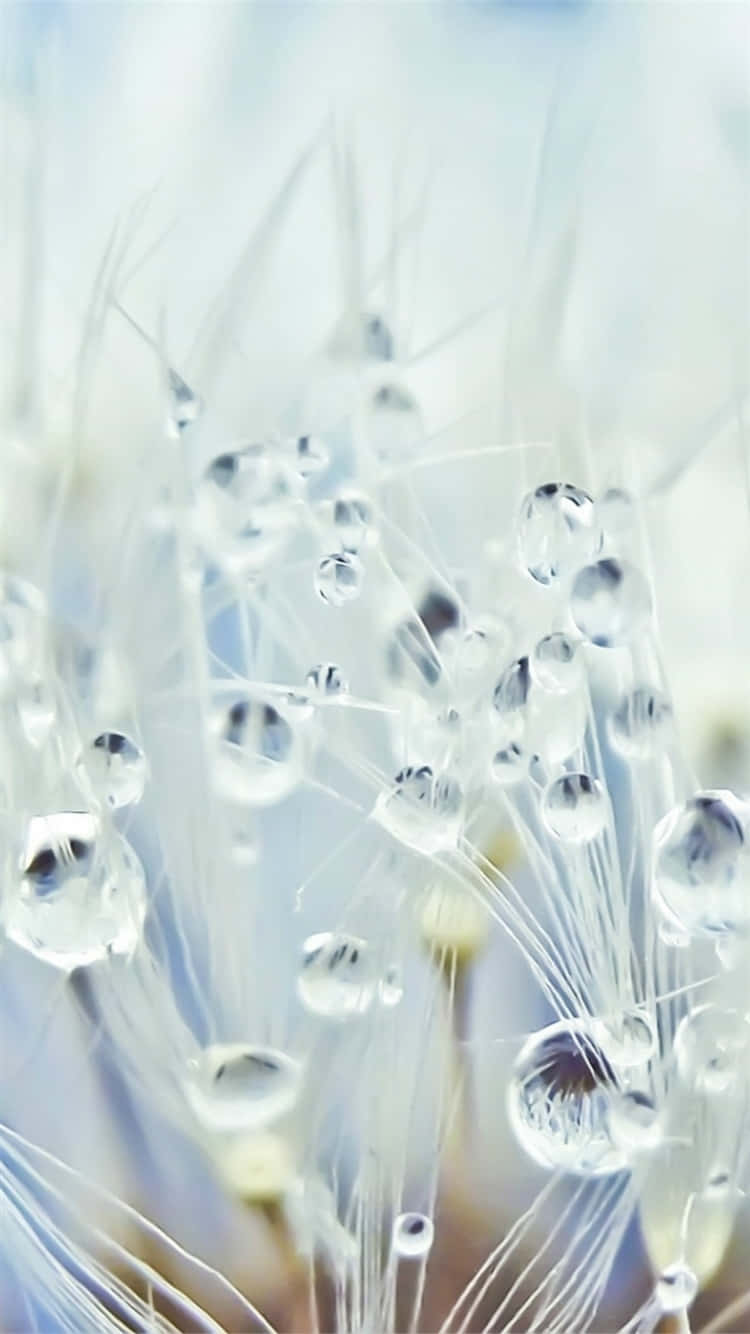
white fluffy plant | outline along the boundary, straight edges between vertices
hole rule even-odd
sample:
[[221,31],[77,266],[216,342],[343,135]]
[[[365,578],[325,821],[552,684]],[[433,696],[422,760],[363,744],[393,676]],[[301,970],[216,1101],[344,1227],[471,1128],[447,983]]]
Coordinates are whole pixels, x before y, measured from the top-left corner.
[[[689,1328],[695,1296],[712,1280],[741,1221],[747,1170],[748,802],[722,782],[706,792],[679,740],[666,663],[680,675],[680,637],[659,632],[686,611],[664,547],[679,529],[679,494],[708,461],[729,496],[744,432],[744,294],[735,291],[747,164],[730,56],[703,21],[573,12],[563,19],[437,6],[426,15],[358,12],[173,9],[8,13],[6,274],[2,620],[3,886],[3,1253],[18,1326],[115,1328],[550,1330]],[[343,66],[353,87],[368,43],[378,42],[368,115],[347,128],[324,104],[325,72]],[[260,94],[266,52],[303,88],[289,130],[277,88]],[[109,78],[123,89],[124,120],[105,136],[86,122]],[[402,132],[420,117],[445,154],[441,174]],[[105,243],[87,168],[120,211]],[[230,118],[211,99],[223,75],[239,100]],[[742,563],[733,530],[720,536],[739,588]],[[257,75],[250,95],[238,97],[237,52]],[[647,218],[622,184],[637,163]],[[656,74],[679,55],[682,75],[666,87]],[[124,148],[121,179],[105,169],[112,146]],[[147,190],[177,142],[166,185]],[[628,1227],[639,1218],[645,1263]],[[709,199],[695,198],[694,159]],[[96,273],[78,283],[95,244]],[[506,131],[520,107],[529,129]]]

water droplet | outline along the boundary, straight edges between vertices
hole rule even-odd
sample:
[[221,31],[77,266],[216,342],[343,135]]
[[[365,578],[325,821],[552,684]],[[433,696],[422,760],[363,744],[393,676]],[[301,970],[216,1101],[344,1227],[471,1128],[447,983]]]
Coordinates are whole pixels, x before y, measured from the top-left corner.
[[695,1298],[698,1290],[698,1282],[696,1276],[690,1268],[681,1261],[667,1267],[658,1278],[655,1290],[655,1296],[663,1312],[674,1313],[687,1309]]
[[110,953],[130,955],[139,943],[146,907],[145,880],[140,862],[126,841],[113,833],[106,837],[97,819],[87,812],[63,812],[31,818],[27,828],[18,882],[9,889],[4,908],[4,925],[7,936],[24,949],[56,967],[69,970],[104,959]]
[[420,1213],[411,1212],[399,1215],[395,1220],[393,1232],[393,1249],[402,1259],[421,1259],[429,1253],[434,1239],[434,1225],[429,1217]]
[[429,765],[417,767],[410,766],[400,771],[395,780],[395,787],[377,797],[373,814],[375,819],[395,837],[415,850],[429,855],[455,846],[460,832],[463,812],[463,791],[458,781],[447,773],[436,774]]
[[661,1142],[663,1134],[661,1119],[652,1098],[643,1091],[631,1090],[613,1097],[610,1112],[610,1127],[613,1139],[627,1153],[654,1148]]
[[333,526],[343,551],[356,554],[365,546],[372,545],[377,536],[373,523],[373,510],[370,501],[363,493],[352,488],[342,488],[333,500],[332,517]]
[[298,995],[308,1010],[320,1016],[337,1019],[346,1019],[366,1012],[373,1002],[376,982],[370,949],[366,941],[346,934],[325,932],[313,935],[305,940],[302,951],[302,963],[297,982]]
[[174,437],[179,437],[184,430],[199,418],[203,410],[203,401],[193,391],[179,374],[170,368],[168,372],[169,412],[169,420],[170,432]]
[[571,612],[574,623],[584,637],[598,647],[616,647],[630,642],[644,626],[651,613],[651,596],[648,583],[641,571],[629,562],[613,558],[605,558],[580,570],[574,581],[571,597]]
[[495,687],[493,695],[493,703],[495,711],[508,733],[519,740],[522,733],[525,713],[531,687],[531,681],[528,657],[521,657],[504,670]]
[[400,971],[396,964],[387,968],[378,985],[378,998],[381,1005],[386,1008],[393,1008],[401,1002],[404,993],[404,989]]
[[583,490],[567,483],[549,483],[539,487],[525,498],[521,508],[518,543],[521,563],[531,576],[542,584],[549,585],[556,579],[573,573],[597,554],[601,547],[602,535],[592,498]]
[[508,746],[496,751],[492,761],[491,772],[493,780],[503,787],[510,787],[520,782],[527,772],[527,762],[524,753],[516,742],[512,742]]
[[442,668],[436,649],[445,634],[459,625],[460,613],[458,605],[452,596],[441,590],[434,589],[427,592],[417,608],[417,617],[408,617],[397,625],[388,648],[388,673],[394,681],[412,683],[418,688],[424,685],[435,686],[441,678]]
[[584,1175],[598,1175],[621,1170],[626,1164],[625,1156],[611,1136],[610,1115],[613,1096],[618,1092],[614,1072],[605,1055],[583,1023],[572,1020],[552,1024],[531,1036],[517,1057],[508,1091],[508,1111],[512,1127],[522,1147],[533,1160],[548,1169],[561,1169]]
[[613,745],[624,754],[632,757],[649,756],[658,745],[672,719],[672,707],[668,697],[658,690],[650,687],[639,687],[625,695],[621,700],[610,720],[609,729]]
[[747,1049],[750,1042],[750,1026],[745,1017],[738,1012],[710,1003],[695,1008],[683,1017],[675,1032],[673,1048],[679,1076],[685,1085],[700,1092],[711,1094],[723,1094],[734,1085],[747,1066]]
[[655,1027],[650,1015],[644,1009],[635,1008],[622,1011],[619,1015],[597,1021],[594,1028],[597,1038],[605,1049],[612,1064],[620,1070],[639,1066],[649,1061],[656,1051],[657,1039]]
[[577,644],[571,637],[561,632],[554,632],[542,638],[535,647],[532,662],[532,670],[535,678],[544,689],[553,692],[566,692],[576,687],[582,680],[582,671],[580,661],[577,655]]
[[103,732],[95,738],[85,755],[85,766],[96,790],[113,809],[135,804],[142,798],[147,775],[146,759],[140,747],[126,735],[118,732]]
[[219,455],[206,467],[197,490],[197,524],[200,537],[218,562],[240,573],[251,574],[260,572],[281,552],[295,526],[300,480],[281,452],[271,444],[259,443],[240,450]]
[[393,382],[380,385],[371,396],[365,410],[365,431],[371,449],[383,462],[396,464],[408,462],[415,454],[424,436],[424,428],[420,411],[414,395],[403,385]]
[[744,825],[746,813],[743,803],[729,791],[699,793],[663,818],[655,827],[653,839],[653,892],[657,905],[670,920],[692,935],[741,932],[750,922],[750,898],[747,891],[748,860],[745,846]]
[[294,444],[294,460],[297,473],[304,479],[314,476],[326,470],[330,463],[330,454],[324,442],[314,436],[304,435],[297,438]]
[[322,557],[318,565],[315,576],[316,591],[324,602],[337,607],[357,598],[360,594],[364,575],[364,570],[357,556],[347,551]]
[[542,811],[545,823],[552,834],[566,842],[586,842],[596,837],[605,827],[607,820],[607,803],[604,791],[598,781],[585,773],[566,773],[553,781],[545,791],[542,802]]
[[322,696],[334,696],[348,692],[349,686],[340,667],[332,663],[320,663],[311,668],[306,677],[306,684]]
[[233,1043],[211,1045],[189,1064],[186,1092],[196,1117],[210,1131],[260,1130],[278,1120],[291,1110],[297,1100],[301,1085],[302,1071],[299,1063],[281,1051],[271,1048]]
[[364,349],[365,356],[370,360],[377,361],[392,361],[394,356],[394,341],[392,333],[382,316],[376,313],[371,313],[363,315]]
[[218,791],[231,801],[257,806],[271,805],[285,797],[297,786],[302,777],[303,757],[299,732],[285,715],[280,698],[273,703],[261,697],[240,693],[229,700],[224,700],[214,713],[212,725],[216,745],[215,754],[214,779]]

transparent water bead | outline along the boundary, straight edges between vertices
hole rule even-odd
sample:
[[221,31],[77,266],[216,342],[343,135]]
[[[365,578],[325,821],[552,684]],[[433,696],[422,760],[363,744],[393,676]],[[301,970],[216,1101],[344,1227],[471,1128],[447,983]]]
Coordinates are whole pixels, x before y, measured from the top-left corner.
[[266,1046],[234,1044],[212,1044],[189,1064],[186,1093],[197,1118],[208,1131],[235,1131],[263,1129],[289,1112],[296,1103],[301,1088],[302,1070],[300,1063],[281,1051]]
[[270,805],[282,800],[298,785],[302,776],[302,746],[300,737],[280,699],[273,701],[247,693],[241,693],[220,703],[211,722],[216,744],[214,762],[214,781],[219,792],[231,801],[259,807]]
[[329,697],[347,693],[349,689],[348,683],[340,667],[332,663],[320,663],[311,668],[306,677],[306,684],[318,694],[322,696]]
[[313,436],[304,435],[297,438],[294,444],[294,462],[297,473],[304,479],[314,476],[326,470],[330,463],[330,452],[323,441]]
[[581,1020],[559,1021],[531,1035],[517,1057],[507,1094],[507,1106],[511,1125],[521,1146],[534,1161],[549,1169],[560,1169],[583,1175],[601,1175],[621,1170],[626,1164],[625,1154],[612,1137],[610,1122],[613,1099],[619,1092],[613,1070],[605,1054]]
[[632,690],[621,699],[610,720],[609,731],[613,745],[624,754],[631,757],[648,756],[659,746],[672,720],[672,704],[664,693],[655,688],[643,686]]
[[598,780],[585,773],[565,773],[547,787],[542,800],[542,812],[545,823],[552,834],[564,842],[582,843],[594,839],[604,828],[607,822],[608,807],[604,790]]
[[521,564],[538,583],[549,585],[556,579],[570,574],[591,560],[601,548],[602,534],[592,497],[582,489],[567,483],[549,483],[538,487],[524,499],[519,519],[518,546]]
[[39,667],[44,647],[47,609],[44,597],[33,584],[15,575],[0,574],[0,694],[16,688],[18,682]]
[[612,1063],[619,1070],[629,1069],[645,1064],[655,1054],[657,1047],[657,1036],[654,1022],[646,1010],[637,1007],[625,1010],[621,1014],[596,1021],[593,1030]]
[[206,467],[197,489],[197,521],[200,534],[217,560],[232,570],[250,575],[262,571],[280,552],[292,533],[296,521],[300,482],[294,468],[272,443],[258,443],[239,450],[220,454]]
[[525,656],[516,660],[504,670],[495,687],[493,694],[493,703],[494,709],[504,726],[515,739],[519,739],[522,731],[526,707],[528,703],[531,686],[529,658]]
[[315,1014],[332,1019],[346,1019],[366,1013],[374,1000],[377,980],[370,949],[366,941],[358,937],[336,932],[325,932],[312,935],[303,944],[301,965],[297,980],[298,995],[307,1009]]
[[169,400],[169,419],[170,431],[173,436],[178,437],[193,423],[199,418],[203,410],[203,401],[189,386],[177,372],[170,368],[167,373]]
[[649,1094],[636,1090],[629,1090],[613,1098],[610,1114],[610,1127],[613,1138],[626,1154],[652,1149],[659,1145],[663,1136],[662,1122],[657,1107]]
[[393,1250],[401,1259],[422,1259],[430,1252],[434,1238],[434,1224],[428,1216],[420,1213],[410,1212],[399,1215],[395,1221],[393,1231]]
[[709,1094],[724,1094],[746,1073],[750,1042],[750,1025],[745,1017],[738,1012],[710,1003],[695,1008],[683,1017],[675,1033],[673,1050],[679,1077],[687,1087]]
[[111,808],[118,808],[138,803],[143,794],[147,776],[147,766],[144,753],[136,743],[121,732],[103,732],[95,738],[86,752],[85,765],[95,787]]
[[528,758],[517,743],[513,742],[495,752],[491,765],[491,776],[498,785],[505,788],[509,788],[521,782],[527,772]]
[[750,895],[748,891],[748,860],[745,836],[746,806],[729,791],[709,791],[699,793],[664,817],[656,826],[653,837],[653,892],[656,903],[667,918],[692,935],[742,932],[750,922]]
[[592,643],[600,647],[616,647],[629,643],[641,630],[651,615],[651,596],[648,582],[640,570],[627,561],[609,557],[581,569],[574,580],[571,597],[571,615],[576,626],[582,635]]
[[363,492],[350,488],[342,488],[333,499],[332,514],[333,528],[343,551],[357,554],[363,547],[372,545],[377,536],[374,526],[374,516],[372,504]]
[[145,875],[137,857],[125,840],[110,832],[106,837],[98,820],[87,812],[63,812],[33,817],[28,824],[17,880],[8,887],[3,911],[6,936],[37,957],[61,969],[70,970],[102,960],[111,954],[131,955],[140,939],[146,908]]
[[424,428],[421,414],[416,398],[405,385],[393,381],[380,385],[371,395],[365,408],[365,431],[370,448],[383,462],[396,464],[409,461],[414,455],[424,436]]
[[575,640],[565,633],[555,632],[542,638],[535,646],[532,661],[532,669],[534,677],[545,690],[562,693],[567,692],[580,684],[582,677],[582,671]]
[[325,603],[338,607],[357,598],[361,591],[364,575],[364,569],[356,554],[347,552],[326,555],[320,561],[315,572],[315,587],[318,594]]
[[442,675],[442,666],[436,650],[446,633],[458,627],[460,620],[459,606],[453,597],[441,590],[433,589],[428,591],[417,606],[417,617],[407,617],[395,627],[388,649],[387,671],[394,681],[412,683],[418,687],[423,685],[436,686]]
[[662,1311],[666,1313],[674,1313],[686,1310],[696,1297],[698,1289],[698,1280],[693,1271],[683,1262],[678,1262],[667,1267],[658,1278],[655,1289],[655,1296]]
[[393,788],[378,796],[373,813],[374,817],[389,833],[414,850],[429,855],[455,847],[461,828],[463,809],[463,791],[457,779],[446,773],[435,773],[429,765],[417,767],[408,766],[397,774]]
[[378,984],[377,994],[380,1005],[387,1009],[391,1009],[400,1004],[404,994],[404,987],[400,969],[395,965],[391,965],[385,971]]

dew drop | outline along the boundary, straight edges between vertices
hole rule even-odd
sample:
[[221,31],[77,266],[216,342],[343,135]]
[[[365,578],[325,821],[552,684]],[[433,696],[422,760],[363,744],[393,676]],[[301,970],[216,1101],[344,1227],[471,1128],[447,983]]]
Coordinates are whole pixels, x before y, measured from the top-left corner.
[[318,594],[325,603],[338,607],[357,598],[361,591],[364,573],[361,563],[355,554],[347,552],[326,555],[320,560],[315,575],[315,587]]
[[642,1091],[631,1090],[613,1097],[610,1113],[610,1127],[613,1139],[627,1154],[654,1148],[661,1142],[663,1133],[661,1119],[652,1098]]
[[554,632],[539,640],[534,650],[532,662],[532,670],[535,678],[545,690],[562,693],[571,690],[580,683],[582,676],[581,666],[577,653],[577,643],[568,635],[561,632]]
[[430,855],[455,846],[460,833],[463,811],[463,791],[457,779],[446,773],[435,773],[429,765],[417,767],[410,766],[400,771],[395,778],[394,787],[378,797],[373,813],[374,818],[393,836],[414,850]]
[[494,781],[501,787],[509,788],[521,782],[527,770],[526,758],[518,743],[513,742],[497,751],[493,758],[491,768],[491,775]]
[[529,659],[524,656],[515,661],[503,671],[495,687],[493,694],[493,704],[495,712],[514,739],[519,739],[523,728],[525,712],[529,697],[531,686]]
[[340,667],[332,663],[320,663],[311,668],[306,677],[306,684],[318,694],[325,697],[329,697],[347,693],[349,688],[348,684]]
[[237,451],[223,453],[212,460],[204,472],[197,489],[197,522],[199,535],[217,561],[235,572],[251,575],[262,571],[281,551],[291,535],[296,521],[300,481],[294,469],[272,444],[259,443]]
[[655,1295],[663,1313],[673,1313],[687,1310],[698,1292],[698,1281],[693,1271],[681,1261],[667,1267],[658,1278],[655,1290]]
[[409,389],[397,382],[387,382],[378,387],[368,401],[365,413],[365,431],[371,450],[385,463],[404,463],[413,458],[424,436],[424,426],[417,401]]
[[300,1092],[302,1073],[300,1064],[283,1052],[270,1047],[236,1044],[212,1044],[190,1063],[185,1087],[187,1096],[197,1118],[207,1130],[232,1132],[263,1129],[289,1112],[296,1102]]
[[609,729],[613,745],[624,754],[630,757],[649,756],[659,743],[672,719],[672,707],[668,697],[658,690],[650,687],[639,687],[623,696],[610,720]]
[[314,436],[304,435],[297,438],[294,444],[294,462],[297,473],[304,479],[320,474],[327,469],[330,463],[330,454],[324,442]]
[[91,744],[85,756],[85,765],[96,790],[112,809],[136,804],[142,798],[147,775],[146,759],[140,747],[126,735],[118,732],[105,732],[98,735]]
[[574,623],[582,635],[592,643],[600,647],[616,647],[629,643],[642,629],[651,614],[651,596],[648,583],[641,571],[627,561],[609,557],[581,569],[574,580],[571,597],[571,612]]
[[723,1094],[736,1083],[747,1063],[747,1051],[750,1040],[750,1025],[741,1013],[710,1003],[695,1008],[683,1017],[674,1035],[674,1053],[679,1077],[687,1087],[708,1094]]
[[201,416],[203,409],[203,401],[193,391],[179,374],[170,368],[167,374],[169,398],[169,422],[171,434],[178,438],[187,427],[194,423]]
[[516,1059],[507,1095],[508,1113],[512,1127],[521,1146],[534,1161],[549,1169],[560,1169],[583,1175],[600,1175],[621,1170],[627,1164],[622,1149],[614,1142],[610,1128],[610,1115],[613,1098],[618,1092],[614,1072],[605,1055],[581,1020],[559,1021],[531,1035]]
[[212,729],[215,741],[214,780],[218,791],[230,801],[260,807],[273,804],[284,798],[298,785],[302,777],[302,748],[298,732],[283,710],[280,699],[273,703],[261,697],[240,693],[229,701],[224,700],[216,709],[212,721]]
[[576,843],[591,841],[604,829],[607,819],[607,804],[604,791],[598,781],[585,773],[566,773],[553,781],[547,788],[542,798],[542,812],[544,820],[550,832],[562,841]]
[[363,547],[372,545],[377,536],[374,526],[372,505],[369,500],[363,493],[352,488],[342,488],[334,498],[332,512],[333,527],[343,551],[357,554]]
[[396,965],[391,965],[384,973],[378,984],[378,1000],[384,1008],[395,1008],[402,1000],[404,993],[404,988],[400,970]]
[[747,891],[747,856],[744,831],[746,812],[743,803],[729,791],[710,791],[699,793],[664,817],[655,827],[653,839],[653,894],[657,905],[669,919],[691,935],[730,934],[743,931],[750,922],[750,898]]
[[106,839],[97,818],[87,812],[62,812],[31,818],[27,828],[17,882],[9,888],[4,908],[4,925],[7,936],[25,950],[58,968],[69,970],[105,959],[110,953],[129,955],[134,951],[140,939],[146,908],[145,878],[139,860],[124,839],[112,832]]
[[519,522],[518,545],[521,564],[536,581],[548,586],[556,579],[573,573],[597,554],[601,547],[602,535],[591,496],[583,490],[567,483],[549,483],[539,487],[523,501]]
[[307,1009],[320,1016],[336,1019],[345,1019],[365,1013],[370,1007],[375,996],[376,979],[370,950],[366,940],[342,933],[323,932],[310,936],[305,940],[302,950],[302,961],[297,980],[298,995]]
[[430,1252],[434,1238],[434,1224],[429,1217],[420,1213],[410,1212],[399,1215],[395,1220],[393,1232],[393,1249],[398,1256],[404,1259],[422,1259]]
[[609,1059],[617,1069],[628,1069],[647,1063],[655,1053],[657,1045],[656,1031],[651,1017],[644,1009],[634,1008],[622,1011],[619,1015],[595,1022],[594,1030]]

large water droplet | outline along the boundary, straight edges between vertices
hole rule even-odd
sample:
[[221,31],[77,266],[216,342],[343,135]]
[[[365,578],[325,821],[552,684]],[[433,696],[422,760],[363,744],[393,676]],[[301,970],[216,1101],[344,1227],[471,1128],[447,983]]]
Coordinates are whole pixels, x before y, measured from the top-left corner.
[[658,1278],[655,1290],[655,1296],[663,1312],[673,1313],[685,1310],[690,1306],[698,1291],[698,1283],[695,1273],[683,1262],[678,1262],[667,1267]]
[[404,1259],[421,1259],[429,1253],[434,1239],[434,1225],[429,1217],[420,1213],[410,1212],[399,1215],[395,1220],[393,1232],[393,1249],[398,1256]]
[[594,838],[604,829],[607,819],[607,803],[604,791],[598,781],[585,773],[566,773],[553,781],[545,791],[542,802],[542,811],[545,822],[551,833],[564,842],[585,842]]
[[298,995],[307,1009],[320,1016],[336,1019],[346,1019],[366,1012],[374,1000],[377,979],[368,943],[361,938],[341,933],[316,933],[305,940],[302,952],[302,962],[297,981]]
[[394,787],[378,797],[373,814],[375,819],[395,837],[413,849],[429,855],[455,846],[460,832],[463,812],[463,791],[458,781],[449,774],[435,774],[430,765],[404,768],[396,777]]
[[568,483],[550,483],[541,486],[525,498],[521,508],[518,539],[520,560],[523,566],[534,579],[546,585],[573,572],[592,558],[601,549],[602,535],[591,495]]
[[216,744],[214,770],[214,779],[217,789],[231,801],[257,806],[270,805],[287,796],[301,780],[303,768],[303,749],[298,731],[287,716],[280,699],[273,703],[261,697],[240,693],[217,707],[212,720],[212,728]]
[[649,687],[639,687],[622,697],[610,721],[609,729],[613,745],[625,755],[634,757],[649,756],[659,744],[672,719],[672,708],[669,699],[659,690]]
[[196,1117],[210,1131],[224,1131],[259,1130],[280,1119],[294,1106],[300,1092],[302,1073],[300,1064],[285,1053],[272,1048],[233,1043],[211,1045],[189,1064],[186,1092]]
[[572,1020],[555,1023],[532,1035],[522,1049],[515,1063],[507,1098],[510,1121],[520,1144],[533,1160],[549,1169],[560,1169],[584,1175],[597,1175],[619,1171],[626,1165],[625,1155],[613,1139],[610,1127],[610,1115],[613,1098],[618,1092],[614,1072],[604,1053],[582,1022]]
[[532,662],[532,670],[535,678],[545,690],[556,692],[565,693],[578,686],[582,677],[582,669],[577,653],[577,644],[570,636],[561,632],[554,632],[541,639],[535,647]]
[[84,763],[96,791],[113,809],[135,804],[142,798],[147,775],[146,759],[140,747],[125,734],[118,732],[104,732],[96,737],[85,754]]
[[240,450],[218,455],[206,469],[197,489],[197,522],[200,536],[214,558],[231,569],[247,574],[259,573],[280,553],[295,527],[300,480],[284,456],[271,444],[259,443]]
[[654,1148],[661,1142],[663,1134],[662,1122],[653,1100],[647,1093],[637,1090],[631,1090],[613,1098],[610,1111],[610,1127],[613,1139],[627,1155]]
[[741,1013],[710,1003],[695,1008],[683,1017],[675,1033],[674,1052],[678,1073],[685,1086],[703,1093],[723,1094],[735,1084],[747,1068],[748,1047],[750,1043],[750,1025]]
[[87,812],[63,812],[31,818],[28,825],[17,881],[8,888],[3,913],[6,934],[11,940],[39,958],[66,971],[101,960],[111,953],[128,955],[133,952],[139,942],[146,909],[145,879],[139,860],[127,842],[112,832],[106,837],[97,819]]
[[315,585],[317,593],[323,601],[330,605],[338,607],[357,598],[361,591],[364,575],[364,570],[357,556],[347,551],[324,556],[320,561],[315,572]]
[[641,571],[628,562],[610,557],[599,561],[580,570],[574,581],[571,596],[571,612],[574,623],[583,636],[595,645],[602,647],[616,647],[629,643],[639,632],[648,620],[651,612],[651,596],[648,583]]
[[692,935],[740,932],[750,923],[750,896],[748,892],[748,862],[744,829],[747,814],[744,804],[729,791],[701,792],[662,819],[655,828],[653,839],[653,893],[657,904],[666,916]]
[[649,1061],[656,1051],[657,1039],[654,1023],[646,1010],[640,1008],[624,1009],[620,1014],[596,1021],[594,1031],[612,1064],[619,1069],[628,1069],[644,1064]]

